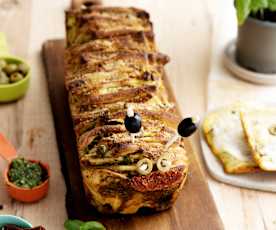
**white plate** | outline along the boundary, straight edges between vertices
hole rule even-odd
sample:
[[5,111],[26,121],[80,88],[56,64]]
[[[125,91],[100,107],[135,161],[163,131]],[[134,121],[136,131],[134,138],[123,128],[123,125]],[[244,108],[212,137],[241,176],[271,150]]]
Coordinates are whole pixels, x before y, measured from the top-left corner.
[[236,42],[234,41],[230,41],[226,46],[224,50],[223,59],[224,66],[237,77],[243,80],[258,84],[272,85],[276,85],[276,74],[265,74],[252,71],[245,68],[239,65],[236,61],[235,54],[236,46]]
[[200,129],[200,139],[202,150],[204,160],[208,170],[212,177],[221,182],[240,187],[251,189],[259,190],[263,191],[276,192],[276,172],[262,172],[242,174],[228,174],[224,172],[222,165],[212,152],[208,145],[203,133],[202,126]]

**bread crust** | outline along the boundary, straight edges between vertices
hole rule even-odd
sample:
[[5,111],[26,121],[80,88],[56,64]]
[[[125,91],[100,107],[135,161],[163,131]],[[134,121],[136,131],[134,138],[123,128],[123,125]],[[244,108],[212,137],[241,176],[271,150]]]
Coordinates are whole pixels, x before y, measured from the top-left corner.
[[70,55],[74,56],[80,54],[78,53],[87,52],[107,52],[126,51],[155,52],[156,50],[153,33],[150,33],[146,34],[143,32],[139,31],[139,32],[132,33],[118,36],[115,36],[111,38],[95,39],[81,45],[75,45],[69,48],[67,53]]
[[81,44],[97,38],[104,38],[117,36],[135,33],[140,32],[144,32],[150,36],[153,32],[152,28],[152,24],[149,19],[149,15],[146,11],[135,8],[107,7],[101,7],[93,7],[86,10],[72,10],[66,11],[66,23],[67,41],[67,45],[70,46],[74,44]]
[[[164,66],[169,60],[168,56],[157,51],[152,30],[152,26],[147,12],[134,8],[126,8],[94,6],[84,10],[70,11],[66,12],[67,38],[68,47],[65,53],[65,84],[68,91],[69,101],[76,137],[83,182],[88,201],[101,212],[129,214],[137,212],[141,208],[148,208],[158,211],[165,210],[172,206],[184,184],[188,174],[188,161],[182,139],[175,142],[169,149],[165,149],[165,145],[174,133],[178,123],[181,118],[177,115],[175,105],[169,101],[163,80],[164,74]],[[129,105],[142,117],[142,130],[137,135],[133,144],[124,124],[124,119]],[[136,163],[145,158],[153,164],[153,170],[147,175],[140,175]],[[171,164],[171,168],[165,172],[159,170],[156,163],[165,153]]]

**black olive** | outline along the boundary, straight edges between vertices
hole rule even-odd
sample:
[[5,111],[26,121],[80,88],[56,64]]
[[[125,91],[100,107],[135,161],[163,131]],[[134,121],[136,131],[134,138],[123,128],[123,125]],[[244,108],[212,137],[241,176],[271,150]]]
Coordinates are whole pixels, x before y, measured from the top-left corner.
[[154,77],[150,72],[146,71],[143,73],[143,79],[147,81],[148,81],[152,80],[153,82],[154,78]]
[[138,113],[134,113],[134,116],[130,117],[127,115],[124,120],[124,123],[127,130],[131,133],[138,133],[140,131],[142,124],[141,118],[139,114]]
[[195,118],[189,117],[190,118],[186,118],[181,121],[178,126],[177,131],[178,129],[178,134],[183,137],[188,137],[192,135],[197,129],[198,124],[197,123]]

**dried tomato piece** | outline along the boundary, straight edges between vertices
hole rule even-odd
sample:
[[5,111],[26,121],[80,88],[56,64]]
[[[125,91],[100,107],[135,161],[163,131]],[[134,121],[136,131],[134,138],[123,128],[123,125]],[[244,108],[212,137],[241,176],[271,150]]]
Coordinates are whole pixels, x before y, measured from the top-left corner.
[[161,172],[155,171],[157,172],[152,172],[151,174],[142,176],[135,176],[132,178],[130,183],[132,188],[137,191],[142,192],[154,191],[173,188],[179,185],[181,182],[184,175],[184,171],[183,173],[184,168],[182,167],[177,167],[165,172]]

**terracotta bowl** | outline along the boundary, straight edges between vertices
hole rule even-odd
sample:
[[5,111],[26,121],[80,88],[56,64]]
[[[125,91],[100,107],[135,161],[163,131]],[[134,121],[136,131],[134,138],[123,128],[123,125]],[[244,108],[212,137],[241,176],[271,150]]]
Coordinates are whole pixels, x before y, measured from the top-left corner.
[[10,163],[8,168],[4,171],[4,176],[7,190],[10,196],[15,200],[27,203],[31,203],[36,202],[40,200],[46,196],[48,194],[49,186],[50,170],[48,165],[41,162],[40,161],[30,160],[31,162],[35,163],[39,163],[47,172],[48,177],[47,178],[43,183],[31,189],[22,188],[17,186],[11,182],[10,183],[8,175],[8,171],[10,168]]

